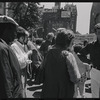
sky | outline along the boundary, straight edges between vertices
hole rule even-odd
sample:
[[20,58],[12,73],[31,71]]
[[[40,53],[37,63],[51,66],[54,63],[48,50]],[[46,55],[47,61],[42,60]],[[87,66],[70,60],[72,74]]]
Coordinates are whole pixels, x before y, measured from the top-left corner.
[[[72,3],[77,6],[77,22],[76,31],[81,32],[79,33],[83,34],[89,33],[90,17],[90,13],[92,5],[92,2],[74,2]],[[50,8],[54,7],[54,2],[42,2],[40,3],[42,7],[44,4],[44,8]],[[63,5],[64,7],[67,2],[63,2],[61,3],[61,7],[62,9]],[[69,2],[68,1],[69,4],[73,2]]]

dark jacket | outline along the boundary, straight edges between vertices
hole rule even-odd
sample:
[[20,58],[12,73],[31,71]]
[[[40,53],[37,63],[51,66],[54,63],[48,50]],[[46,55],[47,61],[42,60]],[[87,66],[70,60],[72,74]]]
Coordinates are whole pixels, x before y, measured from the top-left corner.
[[32,67],[34,67],[38,68],[41,64],[43,60],[43,58],[41,54],[34,43],[30,41],[29,40],[27,45],[29,50],[32,50],[31,61],[32,59],[32,65],[31,63]]
[[51,45],[52,42],[51,42],[47,40],[45,41],[41,44],[40,51],[44,52],[43,53],[44,59],[46,55],[47,54],[49,45]]
[[87,46],[83,48],[80,52],[81,54],[85,55],[90,54],[90,62],[94,65],[92,66],[100,70],[100,43],[97,41],[87,44]]
[[0,40],[0,98],[22,98],[22,88],[21,77],[21,73],[20,66],[18,62],[17,58],[11,48],[1,39]]
[[44,75],[44,80],[42,92],[41,97],[44,98],[73,98],[74,92],[74,83],[71,81],[68,67],[66,63],[66,57],[63,55],[66,54],[66,52],[63,54],[63,50],[54,48],[55,49],[51,49],[48,53],[43,63]]

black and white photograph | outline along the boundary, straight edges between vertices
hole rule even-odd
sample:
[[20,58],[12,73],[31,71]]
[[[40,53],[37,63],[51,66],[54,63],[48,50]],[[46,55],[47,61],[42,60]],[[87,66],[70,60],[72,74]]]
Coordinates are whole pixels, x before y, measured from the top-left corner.
[[58,99],[63,98],[100,98],[100,39],[100,2],[42,2],[35,2],[0,2],[0,98],[34,98],[42,99],[49,98],[54,98]]

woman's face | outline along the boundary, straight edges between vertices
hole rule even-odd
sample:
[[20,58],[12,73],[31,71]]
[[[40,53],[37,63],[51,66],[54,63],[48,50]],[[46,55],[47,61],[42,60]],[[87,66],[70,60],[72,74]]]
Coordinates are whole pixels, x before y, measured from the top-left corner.
[[24,43],[27,44],[28,40],[28,36],[25,36],[24,39]]

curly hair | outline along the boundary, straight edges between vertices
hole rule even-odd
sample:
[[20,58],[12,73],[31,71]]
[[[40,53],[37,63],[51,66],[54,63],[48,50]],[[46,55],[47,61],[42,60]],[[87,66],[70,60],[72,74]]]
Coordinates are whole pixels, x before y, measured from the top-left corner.
[[73,31],[69,29],[64,29],[66,28],[62,29],[59,31],[58,31],[56,39],[56,45],[61,46],[59,47],[65,48],[67,44],[68,47],[69,46],[72,40],[75,36]]
[[18,28],[17,26],[17,36],[18,40],[21,36],[29,36],[28,30],[27,32],[23,27],[19,26]]

